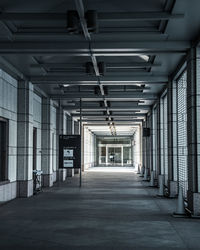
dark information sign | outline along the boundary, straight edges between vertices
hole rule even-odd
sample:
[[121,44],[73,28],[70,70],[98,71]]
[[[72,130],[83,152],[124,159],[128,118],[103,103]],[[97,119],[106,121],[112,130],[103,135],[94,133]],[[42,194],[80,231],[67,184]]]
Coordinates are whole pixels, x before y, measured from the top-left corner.
[[81,168],[81,136],[79,135],[60,135],[59,138],[59,168]]

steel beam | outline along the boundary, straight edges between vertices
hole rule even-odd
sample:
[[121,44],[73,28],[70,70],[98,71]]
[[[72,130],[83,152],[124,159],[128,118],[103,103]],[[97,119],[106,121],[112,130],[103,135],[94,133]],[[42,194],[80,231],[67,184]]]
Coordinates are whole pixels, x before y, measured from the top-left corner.
[[[145,20],[164,20],[175,19],[179,19],[184,17],[184,14],[180,13],[175,13],[171,14],[170,12],[115,12],[117,13],[109,12],[103,12],[105,13],[100,12],[99,14],[98,12],[98,17],[99,21],[124,21]],[[0,14],[0,20],[5,21],[36,21],[40,20],[45,21],[55,21],[66,20],[66,13],[31,13],[17,12],[18,13],[10,12],[5,12]]]
[[[109,94],[105,96],[106,100],[118,99],[119,101],[122,99],[127,99],[152,100],[157,100],[158,96],[156,94],[140,93],[115,93],[113,94]],[[79,91],[79,93],[72,95],[70,93],[64,94],[58,94],[50,95],[51,98],[57,100],[65,99],[69,99],[73,100],[79,98],[80,100],[80,98],[88,100],[91,99],[95,101],[103,100],[104,102],[104,97],[97,95],[96,95],[89,93],[80,93]]]
[[[111,111],[132,111],[145,110],[149,110],[150,108],[150,106],[146,105],[140,105],[136,106],[132,105],[134,106],[127,106],[111,107],[113,106],[109,107],[110,112]],[[106,111],[106,108],[96,107],[88,107],[83,105],[83,106],[82,110],[85,111]],[[63,109],[67,110],[71,110],[71,111],[75,110],[79,110],[81,108],[78,106],[70,106],[62,105]]]
[[90,49],[87,42],[57,42],[53,41],[49,42],[45,41],[41,42],[36,42],[25,41],[21,42],[0,42],[0,53],[3,54],[57,54],[61,54],[73,56],[91,56],[91,50],[93,56],[106,56],[129,55],[127,54],[139,56],[142,54],[161,53],[185,53],[187,49],[189,49],[191,45],[189,41],[143,41],[121,42],[95,42],[91,42]]
[[[132,63],[106,63],[106,69],[131,69],[149,67],[159,67],[163,64],[159,63],[143,62],[134,62]],[[42,67],[54,69],[60,68],[65,69],[73,69],[71,70],[78,69],[85,69],[85,64],[83,63],[62,63],[38,63],[40,64],[35,64],[29,65],[33,68],[38,68]]]
[[[137,122],[141,122],[144,120],[140,118],[141,119],[134,119],[136,118],[132,119],[126,120],[117,119],[111,122],[117,123],[115,122],[121,122],[121,123],[123,122],[127,124],[127,123],[134,122],[132,123]],[[92,120],[86,119],[88,120],[82,120],[82,122],[89,122],[93,123],[93,122],[97,124],[98,127],[98,124],[105,123],[106,125],[111,121],[97,120]],[[79,120],[78,118],[77,120]]]
[[[126,76],[128,75],[114,76],[116,75],[110,76],[101,76],[100,79],[101,83],[105,85],[117,84],[121,85],[122,84],[126,84],[137,83],[137,84],[141,83],[145,84],[152,83],[167,83],[168,81],[168,76],[164,75],[136,75],[134,72],[132,75]],[[88,75],[81,76],[77,76],[61,75],[57,74],[59,75],[49,76],[32,76],[31,75],[30,80],[33,84],[37,83],[41,83],[45,82],[49,84],[52,82],[59,84],[69,84],[88,85],[94,85],[98,84],[97,78],[94,76],[86,76]]]
[[[110,116],[114,118],[115,117],[145,117],[147,113],[134,113],[130,114],[113,114]],[[107,117],[107,115],[99,114],[89,114],[83,113],[82,116],[85,117],[93,117],[98,118],[98,117],[102,118]],[[78,117],[81,115],[78,113],[76,114],[71,114],[72,117]]]

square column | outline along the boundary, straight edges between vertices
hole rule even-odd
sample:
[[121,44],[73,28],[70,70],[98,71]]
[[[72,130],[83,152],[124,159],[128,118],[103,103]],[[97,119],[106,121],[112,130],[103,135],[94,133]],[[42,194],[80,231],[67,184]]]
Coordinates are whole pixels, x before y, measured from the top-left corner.
[[51,135],[52,137],[51,128],[51,100],[48,98],[43,98],[42,101],[42,163],[41,168],[43,172],[43,185],[44,187],[48,187],[53,186],[53,175],[52,156],[52,152],[53,150],[51,144]]
[[170,78],[168,84],[167,98],[167,102],[168,108],[167,107],[168,113],[168,141],[168,185],[169,195],[170,197],[174,197],[176,196],[178,192],[177,185],[177,135],[177,121],[176,100],[176,81],[172,81]]
[[157,106],[157,174],[160,175],[161,175],[161,122],[160,109],[161,111],[160,99]]
[[187,116],[188,114],[187,120],[188,142],[188,205],[190,210],[196,215],[200,215],[200,53],[199,48],[192,48],[189,53],[187,64]]
[[18,115],[17,138],[17,143],[18,141],[17,148],[17,169],[18,197],[28,197],[33,195],[33,137],[33,85],[27,81],[20,81],[18,84]]
[[[65,120],[67,118],[65,118],[66,116],[62,107],[60,106],[57,110],[57,115],[56,113],[57,121],[57,125],[56,123],[57,129],[57,150],[59,147],[59,135],[64,134],[66,134],[66,128],[67,128]],[[67,176],[67,170],[65,169],[58,169],[57,174],[58,180],[61,181],[65,181]],[[57,157],[57,166],[59,166],[59,152],[57,151],[58,152]]]

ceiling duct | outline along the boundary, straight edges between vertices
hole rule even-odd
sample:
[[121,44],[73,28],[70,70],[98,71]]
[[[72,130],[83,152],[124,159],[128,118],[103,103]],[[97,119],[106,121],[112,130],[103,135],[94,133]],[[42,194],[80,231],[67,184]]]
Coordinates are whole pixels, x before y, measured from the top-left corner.
[[98,63],[99,71],[100,75],[105,75],[106,71],[106,64],[104,62],[100,62]]
[[73,10],[71,10],[67,12],[67,28],[68,32],[73,34],[74,33],[79,33],[79,19],[78,12]]
[[86,65],[86,73],[90,75],[93,75],[94,74],[94,70],[93,65],[91,62],[87,62]]
[[[94,68],[92,62],[87,62],[86,65],[86,73],[90,75],[94,75],[95,73]],[[100,62],[98,63],[99,73],[100,75],[104,75],[106,71],[106,66],[104,62]]]
[[88,10],[85,14],[85,18],[87,22],[87,26],[89,33],[97,33],[98,31],[98,27],[97,12],[96,10]]

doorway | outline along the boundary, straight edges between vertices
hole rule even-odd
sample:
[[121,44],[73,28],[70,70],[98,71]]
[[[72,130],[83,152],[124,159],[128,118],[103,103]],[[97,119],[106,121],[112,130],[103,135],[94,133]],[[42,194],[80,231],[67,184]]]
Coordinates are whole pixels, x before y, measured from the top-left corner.
[[108,147],[108,159],[107,161],[109,165],[123,165],[122,156],[122,152],[121,147]]
[[7,169],[8,161],[7,157],[8,155],[8,121],[6,119],[2,118],[0,118],[0,181],[6,181],[8,178],[8,167]]

